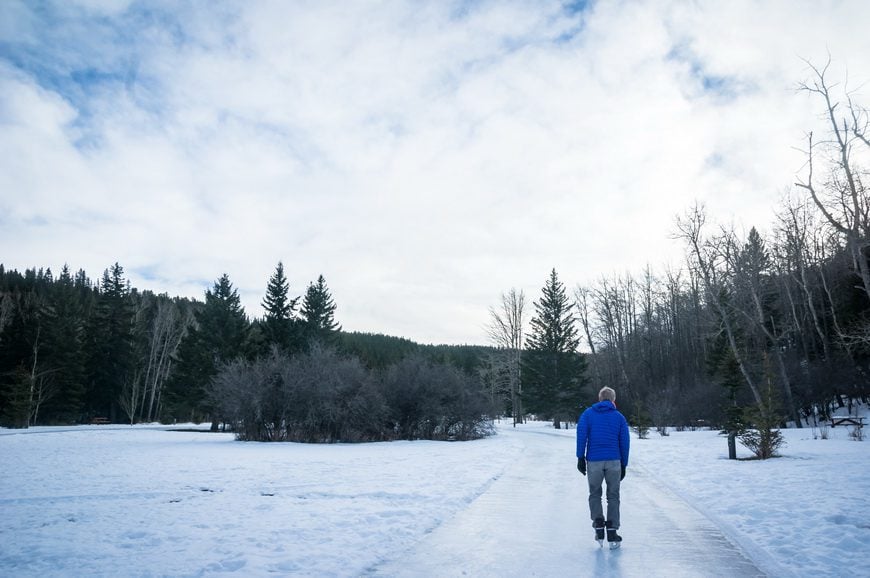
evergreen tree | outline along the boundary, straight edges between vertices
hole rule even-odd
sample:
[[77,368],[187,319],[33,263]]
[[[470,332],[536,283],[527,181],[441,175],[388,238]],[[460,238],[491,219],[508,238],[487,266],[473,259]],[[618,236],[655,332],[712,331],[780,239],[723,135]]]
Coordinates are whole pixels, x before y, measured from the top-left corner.
[[779,400],[773,385],[768,360],[765,358],[765,385],[763,404],[746,408],[744,417],[749,426],[742,430],[738,436],[741,444],[752,451],[758,459],[764,460],[777,456],[780,448],[786,444],[784,438],[778,426],[783,420],[779,412]]
[[116,262],[110,270],[104,271],[93,317],[88,329],[88,344],[86,410],[93,415],[105,416],[114,422],[122,417],[119,399],[124,387],[134,379],[135,365],[133,342],[134,310],[129,286],[123,275],[123,268]]
[[305,343],[309,345],[315,342],[326,344],[334,343],[341,328],[334,318],[336,306],[326,284],[324,277],[320,275],[315,283],[309,285],[303,300],[301,311],[302,336]]
[[213,429],[217,429],[217,419],[207,393],[212,380],[222,366],[236,359],[247,357],[249,324],[237,292],[232,286],[228,275],[224,274],[205,295],[205,303],[195,314],[196,322],[178,348],[178,362],[175,367],[174,375],[168,387],[169,411],[176,419],[199,421],[203,419],[211,419]]
[[297,323],[295,312],[298,298],[289,299],[289,283],[284,273],[283,263],[279,262],[275,272],[270,279],[267,288],[266,295],[262,303],[265,311],[265,316],[261,326],[264,344],[268,348],[275,346],[290,353],[296,349],[296,337]]
[[541,299],[534,303],[535,314],[531,321],[531,330],[526,342],[527,353],[524,359],[523,377],[525,405],[527,410],[542,417],[553,419],[555,425],[559,428],[559,422],[575,420],[582,404],[585,379],[586,360],[578,351],[579,339],[571,304],[554,268],[542,291]]
[[85,393],[84,338],[85,320],[83,303],[76,291],[69,268],[65,265],[50,295],[50,306],[45,310],[46,324],[46,343],[52,366],[57,370],[53,377],[54,395],[46,403],[40,413],[46,423],[73,423],[81,420]]
[[[726,337],[721,331],[708,338],[706,361],[707,371],[712,378],[722,386],[722,393],[721,419],[724,433],[727,437],[729,459],[737,459],[736,446],[737,437],[745,430],[745,408],[752,402],[748,396],[747,386]],[[738,343],[742,344],[744,340],[741,332],[735,334]],[[723,293],[721,298],[723,302],[729,301],[727,295]]]
[[791,379],[786,368],[783,351],[787,349],[782,315],[787,310],[776,302],[778,290],[772,278],[772,262],[764,241],[754,227],[749,232],[748,237],[738,255],[738,272],[736,284],[746,303],[741,308],[746,316],[751,319],[757,344],[753,347],[768,356],[777,370],[784,397],[785,406],[790,418],[798,427],[802,427],[792,389]]
[[5,320],[0,341],[0,425],[16,428],[25,428],[29,426],[32,407],[31,374],[34,364],[34,350],[39,342],[40,328],[38,318],[38,298],[33,290],[24,292],[16,290],[2,295]]

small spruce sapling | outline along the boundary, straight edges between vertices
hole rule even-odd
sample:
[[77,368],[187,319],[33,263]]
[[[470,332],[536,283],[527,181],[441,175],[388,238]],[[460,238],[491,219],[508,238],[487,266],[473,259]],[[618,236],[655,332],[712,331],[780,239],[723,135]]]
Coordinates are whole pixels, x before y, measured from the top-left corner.
[[786,444],[781,432],[778,427],[782,421],[782,417],[777,410],[778,405],[771,379],[767,378],[765,396],[761,405],[746,408],[745,416],[748,427],[738,435],[741,444],[754,453],[758,459],[768,459],[778,455],[778,450]]
[[635,402],[635,409],[632,415],[633,428],[635,431],[639,439],[647,439],[650,428],[650,421],[640,402]]

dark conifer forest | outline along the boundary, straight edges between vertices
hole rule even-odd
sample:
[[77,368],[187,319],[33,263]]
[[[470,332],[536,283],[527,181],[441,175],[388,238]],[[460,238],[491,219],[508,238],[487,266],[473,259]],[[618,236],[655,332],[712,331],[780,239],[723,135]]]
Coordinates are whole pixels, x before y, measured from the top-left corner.
[[494,393],[483,388],[479,373],[479,358],[489,347],[420,345],[403,338],[342,331],[335,317],[336,307],[323,275],[309,285],[303,296],[291,296],[282,263],[267,284],[263,318],[250,320],[227,274],[217,279],[202,301],[157,294],[131,286],[118,262],[93,282],[82,269],[73,274],[66,265],[56,277],[50,269],[7,270],[0,263],[0,418],[3,426],[21,428],[33,425],[91,423],[210,422],[214,429],[232,429],[244,440],[355,441],[398,439],[470,439],[487,434],[496,407]]

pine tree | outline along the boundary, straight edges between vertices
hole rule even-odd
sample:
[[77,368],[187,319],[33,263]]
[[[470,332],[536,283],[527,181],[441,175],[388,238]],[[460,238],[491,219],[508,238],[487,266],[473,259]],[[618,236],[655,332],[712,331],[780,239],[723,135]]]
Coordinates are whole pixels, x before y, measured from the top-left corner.
[[327,344],[334,343],[337,335],[341,328],[334,318],[336,306],[326,284],[324,277],[320,275],[315,283],[309,285],[303,300],[301,311],[302,322],[302,335],[305,343],[309,345],[315,342]]
[[586,361],[578,351],[579,339],[571,304],[554,268],[542,291],[541,299],[534,303],[535,314],[531,321],[531,330],[526,342],[527,354],[524,358],[524,368],[523,375],[525,406],[528,411],[552,419],[558,428],[560,421],[575,420],[582,402],[585,377]]
[[217,417],[213,412],[213,405],[208,396],[209,385],[222,366],[236,359],[248,357],[248,336],[250,325],[237,292],[225,273],[205,295],[205,303],[195,314],[196,322],[179,346],[178,353],[179,359],[167,391],[170,407],[168,413],[179,419],[198,421],[204,419],[212,419],[212,429],[217,429]]
[[266,295],[262,303],[265,311],[265,315],[262,325],[263,337],[266,347],[276,346],[290,353],[296,349],[296,341],[297,321],[295,315],[298,298],[289,299],[289,283],[284,273],[283,263],[279,262],[267,286]]
[[110,270],[104,271],[94,314],[88,332],[89,359],[87,361],[87,385],[86,410],[93,415],[104,416],[113,421],[120,419],[121,413],[118,401],[123,388],[133,380],[134,376],[133,334],[134,312],[129,285],[123,276],[123,268],[116,262]]
[[55,394],[40,412],[47,422],[75,423],[81,419],[85,392],[84,355],[84,309],[82,301],[77,293],[68,267],[65,264],[50,297],[50,305],[45,312],[46,324],[46,343],[52,366],[57,370],[52,377],[54,381]]
[[[742,375],[737,361],[727,341],[727,337],[720,332],[713,335],[707,340],[706,349],[706,366],[708,374],[722,387],[722,402],[721,409],[723,432],[727,437],[729,459],[737,459],[737,450],[736,445],[737,437],[745,430],[745,407],[749,401],[747,397],[748,389]],[[737,337],[742,344],[742,335],[737,334]],[[723,303],[728,299],[722,296]]]
[[748,425],[738,436],[741,444],[751,450],[758,459],[765,460],[777,456],[780,448],[785,445],[785,440],[778,426],[783,420],[779,412],[779,400],[773,385],[768,359],[765,357],[764,361],[765,375],[765,386],[763,404],[746,408],[745,413],[745,418]]
[[6,310],[5,320],[0,341],[0,425],[15,428],[25,428],[29,426],[32,407],[31,372],[34,363],[33,352],[39,338],[38,299],[34,291],[30,290],[23,292],[18,290],[3,295],[3,305]]

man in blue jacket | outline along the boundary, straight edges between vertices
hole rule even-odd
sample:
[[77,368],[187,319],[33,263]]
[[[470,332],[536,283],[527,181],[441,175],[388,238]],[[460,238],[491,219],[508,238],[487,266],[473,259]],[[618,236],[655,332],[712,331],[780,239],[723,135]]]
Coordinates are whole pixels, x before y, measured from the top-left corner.
[[[577,423],[577,468],[583,475],[587,475],[589,490],[589,507],[596,538],[602,544],[606,528],[607,540],[611,549],[618,548],[622,539],[616,531],[620,526],[620,482],[624,478],[628,464],[630,440],[627,421],[615,406],[616,392],[608,387],[603,387],[598,394],[599,402],[584,411]],[[602,504],[602,482],[606,482],[607,510],[607,517],[605,522]]]

